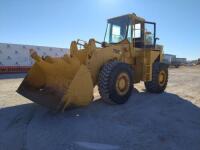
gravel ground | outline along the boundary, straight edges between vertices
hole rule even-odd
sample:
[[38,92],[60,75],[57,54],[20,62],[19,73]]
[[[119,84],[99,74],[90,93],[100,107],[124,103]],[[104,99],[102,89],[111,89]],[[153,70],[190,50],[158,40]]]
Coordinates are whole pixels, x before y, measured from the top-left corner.
[[[45,108],[32,103],[26,99],[16,94],[15,92],[25,74],[15,75],[0,75],[0,150],[36,150],[34,149],[43,150],[93,150],[116,150],[120,149],[125,150],[153,150],[157,149],[168,150],[200,150],[200,66],[195,67],[182,67],[178,69],[169,69],[170,76],[168,88],[164,94],[152,94],[144,92],[144,87],[142,83],[136,85],[131,97],[127,103],[123,105],[109,105],[100,100],[95,101],[90,105],[86,107],[69,110],[59,114],[55,114]],[[99,96],[95,88],[95,96],[97,100]]]

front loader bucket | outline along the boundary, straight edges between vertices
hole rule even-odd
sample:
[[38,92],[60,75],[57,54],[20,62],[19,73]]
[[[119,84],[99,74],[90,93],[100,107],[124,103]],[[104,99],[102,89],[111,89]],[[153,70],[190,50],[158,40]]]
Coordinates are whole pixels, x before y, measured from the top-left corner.
[[17,93],[36,103],[46,107],[50,109],[55,109],[53,110],[59,109],[58,107],[61,97],[62,96],[55,94],[57,93],[49,90],[45,90],[35,89],[31,86],[25,83],[27,82],[23,81],[19,88],[17,89]]
[[62,58],[58,59],[49,58],[48,60],[40,60],[36,62],[29,72],[17,90],[17,93],[27,98],[36,103],[55,110],[63,110],[67,107],[72,106],[83,106],[87,105],[92,101],[93,97],[93,84],[92,79],[90,73],[88,69],[85,65],[81,65],[77,58],[72,58],[67,56]]

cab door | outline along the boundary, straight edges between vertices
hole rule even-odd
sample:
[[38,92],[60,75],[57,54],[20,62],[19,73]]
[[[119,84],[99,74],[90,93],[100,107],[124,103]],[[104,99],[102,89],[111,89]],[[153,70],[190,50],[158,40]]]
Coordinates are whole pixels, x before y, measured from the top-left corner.
[[144,25],[144,48],[155,48],[156,44],[156,23],[150,22],[145,22]]

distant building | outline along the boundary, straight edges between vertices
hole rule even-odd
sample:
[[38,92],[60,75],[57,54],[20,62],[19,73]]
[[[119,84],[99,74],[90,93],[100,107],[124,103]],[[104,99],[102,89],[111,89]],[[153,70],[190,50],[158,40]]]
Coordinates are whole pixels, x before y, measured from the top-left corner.
[[182,64],[186,64],[187,63],[187,59],[185,58],[176,58],[176,61]]
[[176,60],[176,55],[168,54],[164,54],[163,62],[164,61],[166,63],[170,64]]
[[47,56],[57,57],[62,56],[68,52],[68,49],[64,48],[46,47],[42,46],[24,45],[16,44],[0,43],[0,73],[19,72],[25,72],[34,64],[34,60],[30,57],[29,51],[30,49],[34,49],[40,56]]
[[178,67],[187,63],[187,59],[185,58],[176,58],[176,55],[168,54],[164,54],[164,57],[163,62],[164,62],[172,66]]
[[199,57],[196,63],[198,65],[200,65],[200,59]]

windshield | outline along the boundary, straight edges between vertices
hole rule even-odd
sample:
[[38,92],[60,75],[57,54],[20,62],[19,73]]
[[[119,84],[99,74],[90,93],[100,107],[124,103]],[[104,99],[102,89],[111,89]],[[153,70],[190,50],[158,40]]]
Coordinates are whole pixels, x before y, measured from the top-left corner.
[[129,24],[129,20],[127,16],[125,17],[116,18],[108,20],[108,23],[105,37],[104,41],[108,43],[118,43],[125,39],[126,39],[127,35],[128,28]]

